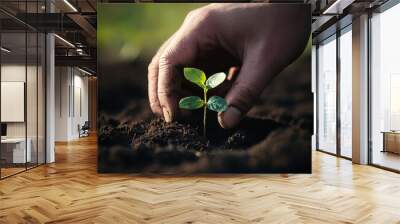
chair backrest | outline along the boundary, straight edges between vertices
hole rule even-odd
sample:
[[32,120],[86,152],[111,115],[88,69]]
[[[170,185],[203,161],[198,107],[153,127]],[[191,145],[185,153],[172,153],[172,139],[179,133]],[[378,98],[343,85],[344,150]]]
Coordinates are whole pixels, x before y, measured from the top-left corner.
[[84,126],[83,124],[82,128],[90,128],[90,124],[89,121],[85,121]]

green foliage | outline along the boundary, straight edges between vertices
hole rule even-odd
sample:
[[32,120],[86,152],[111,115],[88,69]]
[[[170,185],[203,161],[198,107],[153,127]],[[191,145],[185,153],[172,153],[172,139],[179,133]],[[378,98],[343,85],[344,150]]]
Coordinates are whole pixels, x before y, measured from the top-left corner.
[[207,102],[207,94],[208,90],[216,87],[222,83],[226,78],[226,74],[222,72],[213,75],[207,79],[205,74],[202,70],[194,68],[184,68],[184,77],[189,81],[196,84],[203,89],[204,97],[203,101],[199,96],[191,96],[183,98],[179,101],[179,107],[182,109],[186,109],[191,110],[198,109],[204,106],[203,123],[203,135],[206,136],[206,114],[207,108],[213,111],[218,112],[223,112],[228,108],[227,103],[225,99],[221,97],[217,96],[212,96]]
[[204,72],[202,70],[194,68],[184,68],[184,75],[186,79],[193,83],[194,83],[204,89],[205,88],[206,76]]
[[208,100],[207,104],[207,108],[213,111],[218,112],[222,112],[226,110],[228,106],[227,107],[227,103],[225,99],[221,97],[217,96],[213,96]]
[[208,89],[211,89],[216,87],[222,83],[226,78],[226,74],[222,72],[221,72],[213,75],[207,79],[205,84]]
[[200,97],[196,96],[191,96],[183,98],[179,101],[179,107],[183,109],[194,110],[194,109],[198,109],[204,106],[204,102]]

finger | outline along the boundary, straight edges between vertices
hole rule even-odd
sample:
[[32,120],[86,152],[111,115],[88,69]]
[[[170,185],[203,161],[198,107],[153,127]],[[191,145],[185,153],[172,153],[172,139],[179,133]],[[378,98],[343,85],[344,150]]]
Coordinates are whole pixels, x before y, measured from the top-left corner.
[[239,74],[225,97],[229,106],[227,110],[223,113],[219,113],[218,118],[219,123],[222,127],[227,129],[235,127],[240,121],[243,115],[247,113],[263,90],[268,82],[269,78],[267,66],[263,66],[257,57],[253,57],[254,59],[248,59],[241,68]]
[[159,73],[158,78],[157,93],[159,102],[162,109],[163,115],[166,122],[171,122],[176,115],[178,108],[178,103],[177,103],[179,80],[177,76],[180,74],[177,68],[184,65],[189,67],[195,59],[196,51],[196,43],[194,38],[192,34],[189,35],[182,32],[176,35],[166,47],[164,51],[161,55],[159,59]]
[[158,115],[162,115],[162,109],[159,102],[157,94],[158,76],[158,72],[159,60],[160,56],[165,49],[168,44],[173,37],[175,35],[173,35],[166,41],[165,41],[156,54],[153,58],[151,62],[148,67],[148,93],[149,101],[152,112]]
[[159,63],[159,72],[157,89],[158,99],[163,112],[164,117],[167,122],[172,121],[176,115],[178,110],[178,105],[177,101],[179,82],[181,76],[177,76],[183,71],[178,71],[184,66],[193,66],[196,58],[199,52],[204,46],[212,44],[215,38],[214,31],[215,33],[214,24],[215,20],[212,11],[206,7],[204,7],[197,10],[191,11],[185,19],[181,27],[160,56]]
[[234,66],[232,68],[231,66],[228,72],[227,80],[231,81],[232,80],[238,75],[240,71],[240,67]]

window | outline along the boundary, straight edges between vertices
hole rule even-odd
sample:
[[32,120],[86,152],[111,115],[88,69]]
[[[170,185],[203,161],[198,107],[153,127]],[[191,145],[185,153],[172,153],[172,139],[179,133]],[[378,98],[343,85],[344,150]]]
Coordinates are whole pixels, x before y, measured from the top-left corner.
[[352,37],[351,26],[349,26],[341,32],[340,40],[339,44],[340,44],[340,94],[340,154],[345,157],[352,158]]
[[400,18],[400,4],[399,4],[381,13],[374,14],[371,20],[371,79],[370,118],[371,122],[370,137],[372,142],[371,155],[371,161],[373,164],[397,170],[400,170],[400,75],[400,61],[399,57],[400,47],[400,32],[398,25]]
[[348,158],[352,158],[352,26],[350,24],[338,32],[338,36],[334,35],[323,41],[318,45],[317,52],[317,64],[318,100],[317,104],[318,112],[318,134],[317,141],[319,150],[335,154]]
[[318,149],[332,153],[336,153],[336,134],[337,130],[336,119],[336,80],[337,74],[336,67],[336,36],[334,35],[323,43],[319,45],[317,52],[318,56],[318,104]]

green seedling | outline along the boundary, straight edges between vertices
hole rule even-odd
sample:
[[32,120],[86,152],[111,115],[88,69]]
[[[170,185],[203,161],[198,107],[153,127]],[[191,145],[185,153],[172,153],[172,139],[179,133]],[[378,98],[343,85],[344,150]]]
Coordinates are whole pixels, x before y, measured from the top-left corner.
[[194,68],[184,68],[184,75],[187,80],[197,85],[203,89],[204,96],[202,100],[199,96],[191,96],[180,99],[179,106],[182,109],[194,110],[204,107],[203,118],[203,136],[206,137],[206,120],[207,108],[213,111],[220,112],[224,112],[227,108],[227,103],[225,99],[221,97],[217,96],[213,96],[207,100],[207,91],[216,87],[222,83],[226,78],[226,74],[222,72],[214,74],[207,79],[205,74],[202,70]]

